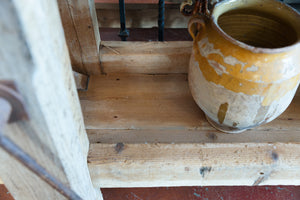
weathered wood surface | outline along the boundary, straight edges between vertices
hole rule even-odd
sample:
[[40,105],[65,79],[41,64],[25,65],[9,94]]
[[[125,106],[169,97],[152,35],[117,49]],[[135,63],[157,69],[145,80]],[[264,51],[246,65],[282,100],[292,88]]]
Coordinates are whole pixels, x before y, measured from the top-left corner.
[[87,90],[88,86],[88,78],[89,80],[88,76],[77,72],[73,71],[73,75],[74,77],[77,90]]
[[139,74],[110,74],[90,76],[89,90],[85,92],[79,92],[86,127],[91,144],[88,160],[91,175],[94,185],[104,187],[136,187],[212,185],[300,185],[300,158],[298,153],[300,149],[300,94],[299,90],[291,104],[285,112],[272,122],[240,134],[227,134],[217,131],[208,124],[203,113],[194,102],[189,91],[186,74],[151,75]]
[[[89,144],[84,127],[82,115],[71,68],[70,61],[56,1],[38,0],[1,0],[0,5],[0,22],[1,26],[0,33],[0,55],[1,59],[0,74],[0,80],[13,80],[24,99],[24,103],[29,116],[29,121],[21,121],[6,126],[2,132],[31,156],[50,173],[72,189],[84,199],[100,199],[99,190],[94,189],[90,178],[86,160]],[[15,199],[25,200],[56,199],[65,199],[64,197],[48,185],[17,161],[1,149],[0,154],[0,176]]]
[[134,187],[167,186],[226,185],[300,185],[300,162],[299,155],[300,147],[299,143],[290,143],[286,144],[280,143],[249,143],[239,144],[237,143],[227,144],[128,144],[91,144],[90,152],[88,159],[91,176],[95,185],[103,187]]
[[[250,130],[240,134],[236,135],[230,135],[217,131],[207,124],[207,130],[153,130],[149,129],[133,130],[117,130],[119,129],[112,130],[92,129],[88,129],[87,132],[91,143],[115,144],[120,142],[137,144],[144,143],[154,143],[158,142],[163,143],[194,143],[192,144],[201,143],[248,143],[246,142],[260,143],[279,142],[283,143],[296,142],[300,142],[299,131],[292,131],[290,134],[289,130],[271,130],[267,127],[263,126],[254,130]],[[276,124],[276,121],[275,121],[268,125]]]
[[297,153],[300,149],[300,94],[299,89],[291,104],[285,112],[272,122],[240,134],[227,134],[217,131],[208,124],[203,113],[194,102],[189,91],[186,74],[151,75],[139,74],[113,74],[109,75],[95,75],[90,77],[89,91],[79,93],[86,127],[91,144],[88,160],[91,175],[94,185],[104,187],[145,187],[168,186],[217,185],[275,185],[279,184],[288,185],[293,184],[300,185],[300,158]]
[[[91,76],[88,91],[84,92],[79,92],[86,128],[91,134],[100,134],[99,140],[109,141],[109,137],[113,137],[112,143],[122,138],[129,142],[126,138],[131,134],[141,134],[143,135],[129,138],[139,141],[144,137],[153,140],[158,137],[165,137],[170,133],[169,142],[180,142],[183,138],[182,133],[188,135],[186,140],[191,141],[201,133],[204,133],[204,139],[206,133],[219,133],[209,125],[206,120],[203,113],[193,100],[188,87],[187,74],[152,75],[136,74],[115,74],[113,75],[106,75]],[[293,141],[300,141],[300,106],[300,96],[296,96],[286,112],[285,112],[272,122],[254,129],[245,133],[251,141],[257,140],[260,143],[260,138],[264,138],[266,132],[270,132],[268,138],[263,139],[263,141],[269,140],[276,141],[286,141],[290,139]],[[238,137],[237,142],[242,140],[241,134],[234,134],[228,137],[231,138]],[[195,142],[201,142],[200,136]],[[285,133],[285,138],[280,134]],[[151,131],[154,131],[152,139]],[[274,136],[278,134],[278,140]],[[123,132],[126,136],[122,137]],[[159,136],[160,130],[162,134]],[[271,136],[271,132],[275,134]],[[220,138],[227,138],[224,136]],[[220,140],[217,142],[224,142]]]
[[85,74],[96,73],[100,73],[101,69],[100,68],[99,53],[100,37],[95,7],[94,0],[58,0],[59,9],[64,29],[64,31],[68,47],[70,53],[71,63],[75,71]]
[[189,62],[190,57],[192,50],[192,42],[188,41],[162,42],[130,42],[106,41],[102,41],[100,49],[100,57],[102,68],[104,73],[144,73],[148,74],[171,73],[187,73],[187,69]]

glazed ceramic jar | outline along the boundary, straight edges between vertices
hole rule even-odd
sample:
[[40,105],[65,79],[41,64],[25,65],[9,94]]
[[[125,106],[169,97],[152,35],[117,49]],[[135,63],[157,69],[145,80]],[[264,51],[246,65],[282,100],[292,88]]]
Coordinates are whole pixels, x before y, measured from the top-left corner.
[[216,128],[222,131],[230,133],[236,133],[271,121],[281,114],[288,106],[292,100],[299,84],[300,76],[300,15],[292,8],[276,0],[225,0],[215,5],[210,12],[202,8],[198,9],[207,12],[202,14],[197,13],[189,22],[189,31],[193,38],[193,51],[190,62],[189,71],[189,86],[194,99],[199,106],[205,113],[209,122]]

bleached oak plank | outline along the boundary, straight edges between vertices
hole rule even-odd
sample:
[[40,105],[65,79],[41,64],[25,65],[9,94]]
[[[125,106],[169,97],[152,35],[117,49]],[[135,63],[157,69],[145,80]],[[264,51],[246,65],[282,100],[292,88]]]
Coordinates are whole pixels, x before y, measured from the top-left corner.
[[[0,74],[0,80],[13,80],[24,100],[24,104],[29,116],[29,120],[10,124],[4,128],[3,133],[30,155],[51,174],[68,186],[84,199],[100,199],[99,190],[95,190],[91,182],[86,161],[89,144],[84,127],[82,115],[72,72],[67,48],[56,1],[38,0],[1,0],[0,5],[0,22],[1,26],[0,33],[0,55],[1,59]],[[26,200],[55,199],[65,199],[65,198],[8,154],[0,149],[0,176],[15,199]]]
[[221,143],[226,142],[277,142],[300,141],[300,96],[296,96],[287,110],[274,121],[241,134],[228,135],[217,131],[209,125],[202,111],[194,102],[189,90],[186,74],[153,75],[135,74],[115,74],[113,75],[105,75],[91,76],[88,91],[79,92],[86,127],[91,141],[108,143],[121,142],[137,143],[146,142],[197,142],[217,142]]
[[107,41],[102,41],[100,48],[100,55],[101,65],[104,73],[143,73],[147,74],[168,73],[187,73],[187,69],[192,49],[192,42],[188,41],[160,42],[129,42]]
[[272,122],[240,134],[225,134],[217,131],[208,124],[203,113],[194,102],[189,91],[186,74],[153,75],[135,74],[114,74],[112,75],[91,76],[89,90],[85,92],[79,92],[87,130],[91,145],[88,160],[88,164],[94,185],[104,187],[147,187],[170,186],[221,185],[300,185],[300,158],[297,153],[300,149],[300,97],[298,92],[292,103],[284,113]]
[[[200,143],[246,143],[250,142],[257,143],[282,142],[283,143],[296,142],[300,142],[299,130],[271,130],[267,128],[263,130],[256,129],[247,131],[243,133],[235,135],[231,134],[225,134],[221,132],[217,131],[212,128],[207,124],[207,130],[153,130],[149,129],[133,130],[117,130],[105,129],[107,130],[99,129],[88,129],[87,131],[90,143],[115,144],[120,142],[133,144],[148,143],[154,143],[158,142],[163,143],[178,143],[176,144],[187,143],[195,144]],[[269,125],[275,124],[276,120]]]
[[93,182],[96,186],[107,187],[142,187],[175,186],[240,185],[300,185],[300,160],[299,155],[300,147],[299,143],[289,143],[285,144],[281,143],[248,143],[240,144],[236,143],[228,144],[158,144],[91,144],[90,152],[88,159],[90,172]]
[[58,0],[58,2],[61,18],[68,47],[70,53],[71,63],[75,71],[85,74],[96,73],[100,73],[101,71],[100,67],[99,54],[100,37],[99,30],[96,13],[94,0]]

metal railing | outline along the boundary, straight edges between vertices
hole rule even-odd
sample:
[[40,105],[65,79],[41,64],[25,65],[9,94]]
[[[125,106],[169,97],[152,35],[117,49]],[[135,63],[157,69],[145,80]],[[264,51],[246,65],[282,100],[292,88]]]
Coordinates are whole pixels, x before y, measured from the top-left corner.
[[[126,41],[128,36],[129,36],[129,32],[126,28],[126,21],[125,8],[125,4],[124,0],[119,0],[119,4],[120,20],[120,25],[121,29],[119,35],[120,36],[122,41]],[[159,0],[158,5],[158,9],[159,13],[158,18],[158,40],[160,41],[164,41],[164,19],[165,5],[165,1],[163,0]]]
[[[127,37],[129,37],[129,31],[130,30],[126,29],[126,21],[125,8],[125,4],[124,0],[119,0],[119,4],[120,20],[120,27],[121,27],[119,35],[120,36],[122,41],[127,41]],[[163,0],[159,0],[158,3],[158,40],[160,41],[164,41],[164,27],[165,21],[164,17],[165,11],[165,1]],[[296,9],[300,12],[300,0],[278,0],[290,5]],[[181,0],[183,1],[185,0]]]

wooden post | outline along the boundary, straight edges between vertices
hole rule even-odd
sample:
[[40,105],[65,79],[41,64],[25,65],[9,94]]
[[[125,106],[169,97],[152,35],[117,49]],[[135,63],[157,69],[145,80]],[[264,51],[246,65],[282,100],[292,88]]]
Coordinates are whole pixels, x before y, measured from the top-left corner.
[[74,71],[79,72],[84,74],[88,74],[101,73],[99,55],[100,36],[98,23],[96,13],[94,0],[58,0],[59,9],[64,29],[66,39],[70,54],[71,62]]
[[[29,117],[29,121],[21,121],[6,126],[3,133],[18,145],[49,172],[73,190],[84,199],[97,199],[101,198],[97,190],[92,185],[87,165],[88,141],[84,127],[80,106],[73,76],[67,47],[56,1],[40,0],[1,0],[0,5],[0,57],[1,61],[0,70],[0,80],[13,80],[24,100]],[[16,199],[26,200],[55,199],[66,199],[0,148],[0,176],[8,189]]]

